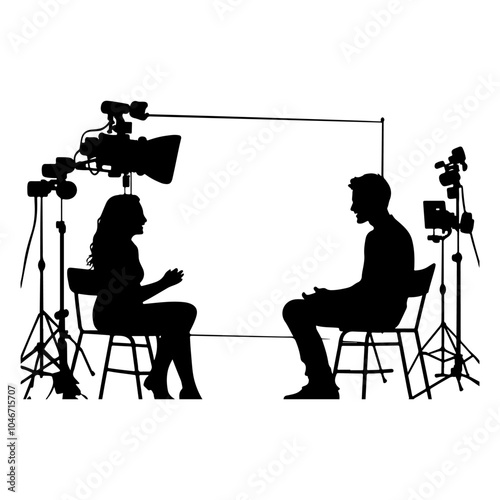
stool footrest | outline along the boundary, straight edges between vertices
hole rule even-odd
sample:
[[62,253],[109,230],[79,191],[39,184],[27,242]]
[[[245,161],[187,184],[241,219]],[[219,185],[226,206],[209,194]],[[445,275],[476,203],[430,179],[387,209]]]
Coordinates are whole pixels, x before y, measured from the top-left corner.
[[139,375],[149,375],[150,371],[136,371],[121,369],[111,368],[107,368],[106,372],[111,372],[124,374]]
[[343,346],[364,346],[366,345],[370,347],[373,346],[397,346],[400,344],[397,342],[376,342],[354,341],[342,341],[341,344]]
[[365,373],[370,374],[391,373],[395,371],[392,369],[370,369],[365,371],[361,369],[362,370],[350,369],[339,369],[335,372],[338,373],[344,373],[357,374],[361,374]]
[[[118,346],[131,347],[132,344],[131,343],[119,342],[113,342],[112,345],[114,346]],[[148,347],[147,344],[141,344],[135,343],[135,346],[138,347]]]

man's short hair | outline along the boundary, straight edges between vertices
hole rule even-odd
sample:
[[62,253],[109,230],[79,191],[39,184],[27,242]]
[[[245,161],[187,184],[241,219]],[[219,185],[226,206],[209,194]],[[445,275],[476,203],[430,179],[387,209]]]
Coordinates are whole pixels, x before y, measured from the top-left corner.
[[391,195],[391,190],[389,184],[380,174],[369,173],[362,176],[351,179],[349,186],[352,190],[368,200],[375,205],[385,208],[388,206]]

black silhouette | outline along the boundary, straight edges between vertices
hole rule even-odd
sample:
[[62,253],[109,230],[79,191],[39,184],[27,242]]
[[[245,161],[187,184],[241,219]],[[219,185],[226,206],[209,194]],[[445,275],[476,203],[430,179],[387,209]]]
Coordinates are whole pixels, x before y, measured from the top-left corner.
[[189,303],[171,302],[144,304],[147,300],[182,280],[184,272],[177,269],[167,271],[159,281],[146,285],[140,285],[145,274],[139,260],[138,249],[131,239],[135,235],[142,234],[146,220],[138,196],[125,194],[111,197],[106,204],[98,223],[98,227],[94,236],[88,263],[95,271],[101,284],[101,289],[110,291],[105,298],[98,296],[95,303],[93,313],[94,324],[98,330],[115,330],[135,332],[139,331],[144,334],[159,335],[156,354],[151,371],[144,383],[145,387],[153,392],[155,398],[170,398],[166,380],[170,363],[174,362],[182,383],[180,398],[187,399],[196,399],[200,397],[193,375],[190,342],[190,331],[196,317],[196,308]]
[[[38,268],[39,272],[39,312],[21,354],[21,363],[26,362],[31,356],[36,355],[33,369],[21,364],[22,369],[31,372],[29,376],[23,379],[21,383],[29,381],[24,398],[28,398],[37,376],[52,376],[53,385],[49,397],[53,390],[58,394],[62,394],[63,399],[74,399],[80,395],[84,397],[77,385],[78,383],[68,365],[67,341],[75,342],[68,333],[66,326],[66,318],[69,314],[64,305],[64,238],[66,227],[63,217],[63,200],[73,198],[76,193],[76,185],[66,180],[66,175],[61,174],[57,181],[33,181],[28,183],[27,192],[28,196],[34,198],[34,220],[24,259],[21,281],[22,285],[30,248],[35,229],[38,216],[38,206],[40,210],[39,227],[40,231]],[[55,223],[59,233],[59,271],[60,275],[59,284],[59,309],[54,316],[57,322],[44,310],[44,273],[45,269],[44,252],[44,222],[43,201],[52,191],[56,192],[60,199],[60,220]],[[35,347],[30,351],[26,352],[30,343],[38,324],[38,341]],[[58,354],[54,357],[48,352],[47,348],[50,343],[55,343]],[[47,367],[55,367],[57,372],[48,372]],[[43,169],[47,170],[49,166],[44,165]]]
[[[238,120],[282,120],[289,121],[381,124],[381,168],[383,176],[384,164],[384,118],[373,120],[285,117],[192,115],[180,114],[151,114],[146,112],[147,103],[137,101],[127,104],[104,100],[100,109],[107,117],[107,123],[102,127],[85,131],[80,140],[80,146],[72,158],[58,157],[54,164],[42,165],[42,175],[49,179],[28,183],[28,195],[35,198],[35,211],[38,197],[42,214],[42,199],[54,190],[61,200],[61,220],[56,224],[60,234],[60,261],[59,270],[60,308],[55,315],[57,323],[43,309],[43,274],[44,266],[42,241],[39,264],[40,276],[40,296],[39,313],[21,355],[21,364],[36,354],[35,367],[21,366],[31,374],[21,382],[30,381],[25,397],[28,396],[37,376],[52,375],[55,391],[65,398],[76,398],[81,393],[73,372],[80,351],[91,373],[94,374],[81,347],[82,334],[90,332],[81,328],[79,341],[75,342],[67,332],[65,319],[69,313],[64,307],[64,235],[66,227],[62,217],[63,200],[73,199],[77,192],[76,185],[67,180],[67,176],[77,170],[85,170],[94,174],[107,173],[109,177],[122,177],[123,191],[132,194],[132,174],[145,175],[160,183],[169,184],[172,180],[181,138],[176,134],[148,140],[144,137],[131,139],[132,123],[125,121],[125,114],[142,121],[150,117]],[[181,280],[183,275],[177,269],[170,271],[158,282],[145,286],[139,285],[143,275],[135,245],[130,241],[133,235],[126,224],[121,224],[119,216],[128,217],[125,202],[122,213],[115,211],[116,223],[103,232],[98,228],[89,262],[95,269],[91,276],[67,271],[74,279],[69,286],[77,294],[91,290],[106,291],[106,280],[125,280],[127,285],[118,293],[116,289],[107,291],[112,293],[112,300],[108,302],[98,296],[94,312],[95,324],[113,338],[115,329],[129,328],[131,345],[138,327],[148,335],[161,336],[150,376],[145,380],[145,385],[155,393],[155,397],[169,397],[165,382],[167,369],[173,359],[184,385],[181,397],[199,397],[192,373],[189,336],[179,332],[189,332],[196,316],[196,310],[189,304],[174,303],[144,304],[146,300]],[[76,347],[71,370],[68,366],[67,340],[74,343]],[[37,325],[39,329],[38,342],[32,350],[27,351]],[[57,345],[58,357],[52,357],[46,348],[51,341]],[[53,373],[45,371],[51,364],[60,371]],[[91,132],[104,132],[97,137],[84,137]],[[166,336],[165,331],[173,328],[179,333]],[[28,246],[27,256],[36,222],[37,214]],[[95,278],[102,283],[94,284]],[[133,374],[139,371],[136,365]],[[137,273],[128,270],[127,265]],[[105,378],[103,377],[101,397]]]
[[310,295],[303,294],[303,299],[293,300],[287,303],[283,310],[283,317],[297,343],[301,359],[305,365],[309,382],[297,393],[285,397],[288,399],[317,398],[338,398],[339,394],[328,361],[327,354],[315,326],[338,327],[344,329],[342,325],[357,325],[356,330],[375,330],[394,329],[401,319],[406,309],[407,295],[406,287],[414,270],[414,251],[411,237],[405,228],[388,213],[388,205],[391,194],[390,187],[382,176],[375,174],[366,174],[361,177],[352,179],[349,186],[353,190],[351,210],[355,213],[359,224],[368,222],[375,228],[366,236],[365,247],[365,258],[361,281],[349,288],[338,290],[331,290],[314,288],[314,293]]
[[[367,374],[380,374],[383,382],[388,382],[384,374],[393,372],[393,369],[382,368],[377,350],[378,346],[393,346],[398,347],[401,357],[404,376],[409,398],[413,399],[424,393],[431,399],[431,393],[419,332],[419,326],[426,297],[431,283],[435,268],[435,263],[424,269],[413,272],[406,290],[408,297],[420,297],[420,302],[414,326],[393,329],[373,330],[360,330],[365,334],[364,341],[348,340],[344,339],[348,333],[360,331],[355,325],[346,325],[347,329],[342,332],[339,340],[333,373],[336,377],[337,373],[357,374],[362,375],[362,399],[366,399],[367,383]],[[339,369],[342,347],[363,347],[363,369]],[[408,366],[406,358],[402,336],[403,333],[410,333],[414,335],[417,348],[417,354],[413,362]],[[410,374],[419,360],[424,382],[424,389],[416,394],[412,390],[410,380]],[[375,340],[373,333],[396,333],[396,340]],[[368,369],[368,360],[370,347],[373,351],[378,367],[374,369]]]
[[[452,155],[448,158],[449,164],[442,161],[435,164],[436,169],[444,168],[444,172],[439,177],[441,184],[447,188],[447,195],[449,199],[455,200],[455,213],[448,212],[444,201],[424,201],[425,228],[433,230],[433,234],[427,238],[434,243],[441,243],[441,283],[440,287],[441,301],[441,322],[430,338],[424,345],[423,350],[438,336],[440,340],[440,347],[424,354],[440,362],[440,372],[435,376],[441,379],[430,386],[432,388],[451,378],[455,378],[460,391],[464,390],[460,379],[465,378],[480,386],[479,381],[470,376],[466,363],[472,359],[479,363],[479,360],[462,341],[461,314],[461,272],[462,255],[460,251],[460,233],[469,234],[471,239],[478,265],[480,261],[473,235],[474,221],[471,213],[466,211],[464,189],[460,181],[460,169],[466,171],[468,167],[464,150],[460,147],[452,149]],[[451,256],[456,265],[456,333],[445,323],[445,299],[446,287],[444,281],[444,269],[445,241],[452,233],[454,229],[456,233],[456,253]],[[453,361],[454,365],[450,370],[449,374],[445,373],[445,364],[449,361]],[[467,357],[462,356],[463,351],[467,352]],[[442,234],[436,234],[436,230],[440,230]],[[461,204],[463,209],[461,214]]]
[[[80,303],[80,295],[100,296],[100,302],[111,300],[105,294],[111,294],[111,288],[116,292],[122,286],[118,280],[114,283],[109,283],[108,288],[103,290],[94,270],[69,268],[67,273],[69,286],[75,297],[75,303],[77,322],[80,333],[77,342],[77,349],[71,365],[71,372],[75,370],[80,351],[91,374],[95,375],[81,347],[84,335],[89,334],[108,337],[108,346],[105,359],[99,394],[99,399],[103,398],[106,380],[109,372],[134,375],[139,399],[142,399],[142,392],[141,375],[149,375],[150,371],[144,371],[139,368],[138,353],[138,348],[146,348],[149,356],[150,366],[154,364],[154,356],[149,334],[140,330],[133,332],[129,330],[121,331],[116,329],[104,330],[88,329],[82,319]],[[133,363],[133,369],[126,369],[122,367],[110,367],[111,350],[116,346],[129,348]],[[145,343],[140,343],[142,337]]]

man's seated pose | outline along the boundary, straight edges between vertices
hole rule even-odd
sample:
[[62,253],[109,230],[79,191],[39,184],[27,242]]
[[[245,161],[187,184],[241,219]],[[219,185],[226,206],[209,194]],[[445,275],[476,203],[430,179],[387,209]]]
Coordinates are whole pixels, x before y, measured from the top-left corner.
[[316,326],[362,329],[389,329],[397,326],[406,310],[407,294],[405,288],[414,269],[414,253],[412,240],[408,231],[387,211],[391,193],[390,187],[382,176],[375,174],[366,174],[358,178],[353,178],[349,186],[352,190],[352,210],[356,215],[358,224],[368,222],[375,228],[366,236],[364,252],[364,263],[361,280],[349,288],[338,290],[331,290],[314,288],[315,292],[310,295],[302,294],[303,299],[293,300],[287,303],[283,310],[283,317],[297,343],[301,359],[305,365],[309,382],[297,393],[285,397],[285,399],[339,398],[339,394],[328,361],[326,352]]

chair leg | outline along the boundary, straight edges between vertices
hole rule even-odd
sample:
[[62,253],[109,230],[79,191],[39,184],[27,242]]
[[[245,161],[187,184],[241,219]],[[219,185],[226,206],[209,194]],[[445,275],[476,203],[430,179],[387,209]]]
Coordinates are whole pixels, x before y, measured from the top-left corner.
[[135,376],[137,388],[138,396],[139,399],[142,399],[141,383],[140,379],[138,363],[136,345],[135,341],[132,337],[128,337],[130,341],[132,350],[132,352],[134,367]]
[[340,358],[343,345],[343,341],[345,336],[348,332],[349,331],[346,331],[342,332],[339,338],[337,349],[334,366],[333,373],[334,380],[336,378],[339,365]]
[[371,345],[373,349],[376,359],[378,367],[379,371],[380,369],[380,374],[384,383],[388,382],[387,381],[387,380],[382,370],[383,370],[382,367],[379,357],[378,352],[376,348],[376,346],[373,340],[373,337],[371,336],[372,343]]
[[398,344],[400,351],[402,363],[404,375],[408,393],[409,397],[409,399],[413,399],[410,383],[409,376],[404,350],[402,340],[401,332],[397,331]]
[[108,370],[111,351],[113,344],[114,335],[110,335],[105,361],[103,372],[100,389],[99,395],[99,399],[102,399],[104,391],[105,383],[107,375]]
[[367,378],[368,362],[368,353],[370,342],[370,338],[373,341],[371,333],[367,333],[365,337],[364,350],[363,368],[362,379],[362,399],[366,399]]
[[432,399],[429,381],[428,382],[428,377],[426,368],[422,349],[418,331],[416,329],[415,332],[415,337],[418,351],[418,355],[420,359],[425,386],[425,390],[427,394],[428,399]]

